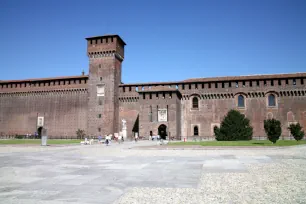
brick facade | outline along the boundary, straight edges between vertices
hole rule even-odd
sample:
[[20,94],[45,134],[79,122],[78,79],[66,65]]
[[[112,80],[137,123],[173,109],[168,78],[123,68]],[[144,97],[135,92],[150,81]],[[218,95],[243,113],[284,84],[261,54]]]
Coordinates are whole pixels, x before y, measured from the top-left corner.
[[[124,57],[124,41],[117,34],[87,38],[87,53],[89,60],[89,75],[40,79],[0,81],[0,135],[26,134],[35,132],[36,128],[37,117],[42,115],[45,119],[45,126],[48,130],[50,136],[55,137],[65,136],[76,137],[76,129],[84,129],[89,136],[94,136],[117,133],[122,129],[122,119],[127,120],[127,131],[128,137],[132,137],[137,131],[140,136],[147,137],[151,134],[158,135],[158,127],[163,124],[167,126],[168,135],[178,138],[186,136],[192,136],[196,133],[207,138],[213,138],[213,127],[220,124],[225,114],[231,109],[237,109],[249,118],[254,129],[254,136],[265,136],[263,125],[263,119],[274,117],[282,121],[283,138],[289,137],[288,124],[295,122],[300,122],[302,126],[306,127],[306,73],[243,76],[231,77],[201,78],[172,82],[125,84],[121,83],[122,64]],[[167,121],[158,121],[158,109],[167,110]],[[238,100],[245,106],[238,107]],[[269,104],[274,97],[275,103]]]

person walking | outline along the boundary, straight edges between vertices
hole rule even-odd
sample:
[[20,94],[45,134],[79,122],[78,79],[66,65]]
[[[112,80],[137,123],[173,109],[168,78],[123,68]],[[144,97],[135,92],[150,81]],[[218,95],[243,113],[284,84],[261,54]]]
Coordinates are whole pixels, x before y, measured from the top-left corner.
[[138,134],[135,134],[135,142],[139,141],[138,140]]

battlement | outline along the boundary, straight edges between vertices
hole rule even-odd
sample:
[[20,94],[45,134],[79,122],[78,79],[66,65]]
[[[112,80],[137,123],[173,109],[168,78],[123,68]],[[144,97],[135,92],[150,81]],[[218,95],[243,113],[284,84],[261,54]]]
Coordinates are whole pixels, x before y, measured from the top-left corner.
[[104,36],[100,36],[90,37],[86,38],[87,42],[87,55],[91,58],[110,56],[114,55],[122,60],[123,60],[124,56],[124,47],[126,44],[119,35],[102,35]]

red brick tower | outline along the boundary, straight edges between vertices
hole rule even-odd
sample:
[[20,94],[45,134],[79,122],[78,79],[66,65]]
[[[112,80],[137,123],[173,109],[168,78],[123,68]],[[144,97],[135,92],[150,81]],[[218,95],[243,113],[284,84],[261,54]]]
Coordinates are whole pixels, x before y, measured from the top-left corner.
[[89,77],[88,90],[89,94],[88,103],[88,115],[87,134],[91,136],[95,136],[118,133],[119,131],[119,103],[118,99],[119,93],[119,88],[118,86],[121,82],[121,65],[124,58],[124,50],[125,42],[117,35],[104,35],[106,36],[101,36],[86,38],[88,44],[87,49],[87,54],[89,58]]

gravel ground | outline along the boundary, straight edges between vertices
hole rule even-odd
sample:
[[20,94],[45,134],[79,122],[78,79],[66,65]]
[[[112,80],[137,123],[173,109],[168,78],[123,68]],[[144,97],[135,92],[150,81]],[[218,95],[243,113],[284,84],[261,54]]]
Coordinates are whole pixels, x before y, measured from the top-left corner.
[[[306,145],[275,148],[229,148],[177,149],[154,149],[154,143],[147,141],[141,141],[137,143],[129,142],[122,144],[113,144],[107,147],[103,145],[83,146],[50,146],[46,147],[34,146],[0,146],[0,203],[106,203],[127,204],[156,203],[154,204],[173,203],[210,203],[306,203]],[[109,176],[105,177],[105,171]],[[145,149],[148,145],[149,149]]]

